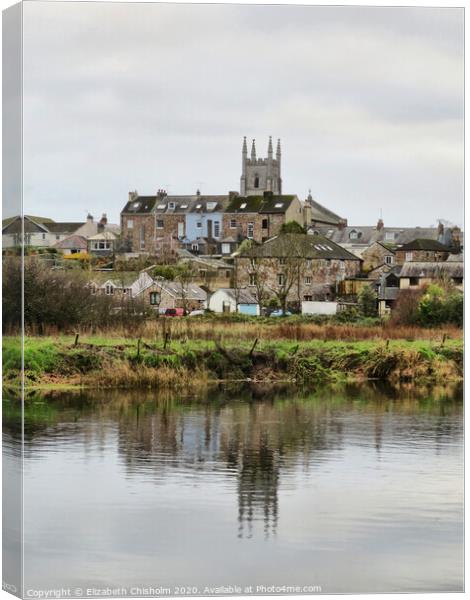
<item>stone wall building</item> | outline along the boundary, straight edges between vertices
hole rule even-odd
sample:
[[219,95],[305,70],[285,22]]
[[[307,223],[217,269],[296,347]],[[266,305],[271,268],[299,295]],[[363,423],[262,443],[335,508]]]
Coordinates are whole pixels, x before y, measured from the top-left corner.
[[396,263],[400,265],[406,262],[439,262],[447,260],[449,256],[449,248],[445,246],[438,241],[433,239],[426,239],[418,238],[398,248],[396,252]]
[[266,304],[270,298],[277,298],[282,306],[284,302],[298,307],[302,301],[323,300],[330,300],[336,295],[340,283],[344,278],[357,276],[361,269],[361,260],[357,257],[321,235],[297,234],[283,234],[273,238],[260,245],[255,244],[235,258],[237,286],[248,289],[262,306]]
[[244,239],[252,239],[260,243],[278,234],[283,224],[294,221],[304,226],[304,219],[303,206],[299,199],[296,195],[276,195],[266,190],[263,195],[255,196],[240,196],[232,193],[230,202],[223,216],[223,238],[232,238],[240,241]]

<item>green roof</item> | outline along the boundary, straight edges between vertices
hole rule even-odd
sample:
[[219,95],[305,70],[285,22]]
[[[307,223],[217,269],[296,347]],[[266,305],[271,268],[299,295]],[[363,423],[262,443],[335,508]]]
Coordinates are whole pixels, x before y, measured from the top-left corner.
[[438,251],[445,252],[449,250],[448,248],[436,240],[432,239],[421,238],[417,238],[400,247],[399,250],[409,251],[413,250],[434,251]]
[[225,212],[258,213],[284,212],[290,206],[291,202],[295,199],[295,195],[264,195],[262,196],[250,196],[246,197],[238,196],[234,197],[230,202]]

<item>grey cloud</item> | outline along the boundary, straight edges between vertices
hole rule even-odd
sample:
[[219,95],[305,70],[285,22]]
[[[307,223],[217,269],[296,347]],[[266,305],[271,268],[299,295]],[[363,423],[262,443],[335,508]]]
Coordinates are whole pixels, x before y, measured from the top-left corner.
[[426,205],[427,223],[447,213],[448,219],[461,222],[463,151],[463,11],[456,9],[403,9],[356,7],[203,6],[28,2],[25,13],[25,199],[32,209],[57,218],[76,218],[86,210],[107,211],[115,221],[130,188],[147,194],[168,183],[173,192],[193,192],[201,180],[205,192],[223,193],[239,186],[241,136],[258,137],[259,152],[264,152],[269,134],[284,139],[284,188],[303,197],[310,185],[317,199],[354,222],[372,223],[377,217],[377,204],[387,206],[391,221],[398,224],[421,224]]

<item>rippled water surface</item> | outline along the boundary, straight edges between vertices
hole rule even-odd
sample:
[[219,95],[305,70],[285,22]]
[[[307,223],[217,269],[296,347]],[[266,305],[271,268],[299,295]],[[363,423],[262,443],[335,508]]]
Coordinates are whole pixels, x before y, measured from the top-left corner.
[[[446,390],[393,392],[370,387],[334,391],[326,390],[308,394],[263,391],[215,392],[204,398],[185,398],[132,393],[92,393],[35,398],[26,409],[25,498],[25,588],[149,586],[250,586],[316,585],[326,592],[461,590],[463,585],[463,446],[461,393]],[[16,433],[5,422],[7,442],[14,450]]]

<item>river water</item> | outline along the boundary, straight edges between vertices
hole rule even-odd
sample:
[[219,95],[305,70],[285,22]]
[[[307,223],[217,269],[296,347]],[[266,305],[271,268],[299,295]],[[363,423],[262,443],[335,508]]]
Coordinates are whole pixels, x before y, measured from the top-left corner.
[[[285,586],[300,586],[303,591],[342,592],[455,591],[463,589],[463,410],[461,390],[444,389],[394,390],[371,386],[354,386],[305,393],[284,389],[217,390],[197,397],[145,392],[102,392],[35,397],[28,403],[25,416],[24,501],[24,549],[25,591],[72,588],[72,595],[87,594],[87,589],[111,587],[117,593],[137,594],[141,588],[194,592],[221,586],[240,586],[243,592],[283,591]],[[7,414],[4,425],[7,453],[17,442]]]

